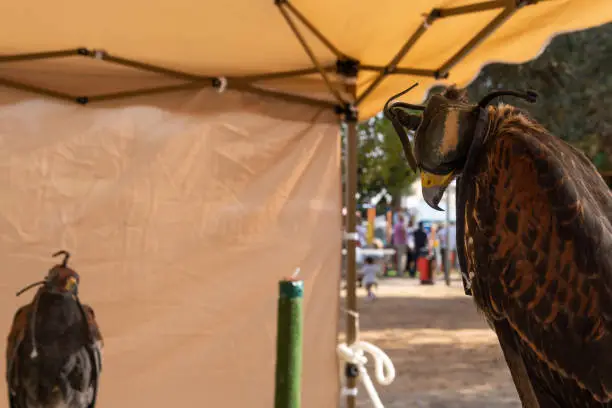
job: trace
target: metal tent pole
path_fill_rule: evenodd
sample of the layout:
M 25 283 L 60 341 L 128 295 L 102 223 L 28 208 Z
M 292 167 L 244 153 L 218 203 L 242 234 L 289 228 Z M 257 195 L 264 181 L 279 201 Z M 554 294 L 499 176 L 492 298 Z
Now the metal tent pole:
M 348 312 L 346 318 L 346 344 L 350 345 L 357 340 L 358 331 L 356 285 L 357 281 L 356 260 L 356 244 L 358 237 L 356 231 L 356 207 L 357 179 L 358 175 L 357 154 L 358 145 L 357 134 L 357 122 L 358 118 L 357 111 L 351 107 L 347 107 L 344 120 L 347 126 L 346 169 L 346 206 L 347 210 L 346 221 L 346 266 L 347 270 L 346 285 L 346 308 Z M 346 398 L 346 408 L 356 408 L 356 392 L 358 372 L 357 366 L 353 364 L 347 364 L 345 368 L 346 384 L 347 393 Z

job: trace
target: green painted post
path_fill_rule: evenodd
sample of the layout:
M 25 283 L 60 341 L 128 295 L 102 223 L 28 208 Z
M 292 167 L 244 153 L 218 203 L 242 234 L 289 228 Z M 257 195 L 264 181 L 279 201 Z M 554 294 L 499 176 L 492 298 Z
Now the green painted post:
M 277 323 L 277 348 L 275 394 L 275 408 L 299 408 L 301 396 L 302 354 L 302 343 L 303 321 L 302 313 L 303 281 L 299 280 L 284 280 L 279 282 L 278 314 Z

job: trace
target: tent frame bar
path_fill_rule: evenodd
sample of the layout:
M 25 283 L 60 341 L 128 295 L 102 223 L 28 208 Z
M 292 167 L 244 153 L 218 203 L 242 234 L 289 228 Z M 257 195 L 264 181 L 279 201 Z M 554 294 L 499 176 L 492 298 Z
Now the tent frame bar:
M 232 87 L 237 90 L 266 97 L 272 97 L 290 102 L 301 103 L 307 105 L 326 108 L 331 110 L 336 108 L 338 106 L 330 101 L 326 101 L 299 95 L 266 89 L 250 84 L 237 84 Z
M 237 90 L 258 95 L 280 98 L 288 101 L 332 109 L 336 106 L 333 102 L 277 91 L 269 90 L 253 85 L 255 81 L 269 79 L 279 79 L 318 73 L 318 71 L 312 68 L 253 76 L 224 78 L 200 76 L 190 74 L 128 59 L 111 55 L 103 50 L 91 50 L 82 47 L 68 50 L 10 55 L 0 55 L 0 63 L 9 63 L 39 60 L 46 60 L 70 57 L 86 57 L 161 75 L 171 78 L 188 81 L 187 83 L 174 85 L 146 88 L 103 94 L 87 96 L 74 95 L 5 78 L 0 77 L 0 86 L 6 87 L 50 97 L 83 105 L 94 102 L 103 102 L 141 96 L 173 92 L 211 87 L 221 89 L 224 80 L 232 82 L 232 87 Z M 326 70 L 330 70 L 334 67 L 325 67 Z
M 0 55 L 0 63 L 11 62 L 17 62 L 38 60 L 47 59 L 67 57 L 75 56 L 79 55 L 78 49 L 71 49 L 69 50 L 63 50 L 47 52 L 30 53 L 10 55 Z
M 286 10 L 284 6 L 289 4 L 287 0 L 282 1 L 278 0 L 274 1 L 289 26 L 307 54 L 326 84 L 330 92 L 341 105 L 346 103 L 336 88 L 332 84 L 330 79 L 305 39 L 291 18 L 288 11 Z M 308 27 L 312 30 L 317 30 L 311 25 Z M 293 6 L 289 10 L 296 10 Z M 321 38 L 326 39 L 321 34 L 320 40 Z M 303 21 L 308 21 L 304 19 Z
M 319 73 L 318 68 L 314 67 L 312 68 L 307 68 L 303 69 L 280 72 L 255 75 L 244 76 L 235 78 L 235 79 L 240 80 L 248 82 L 254 82 L 264 80 L 285 79 L 289 78 L 315 74 Z M 336 68 L 333 66 L 323 66 L 322 68 L 327 72 L 333 71 Z M 234 78 L 228 78 L 228 80 L 234 79 Z
M 0 77 L 0 86 L 37 94 L 61 100 L 73 102 L 77 101 L 77 98 L 65 93 L 31 85 L 26 84 L 8 79 Z
M 355 82 L 356 76 L 347 76 L 345 70 L 372 71 L 379 74 L 366 90 L 360 96 L 351 91 L 355 107 L 359 106 L 388 75 L 404 75 L 430 77 L 438 79 L 447 78 L 450 70 L 522 7 L 550 0 L 489 0 L 479 3 L 451 8 L 434 8 L 426 17 L 423 24 L 418 28 L 386 66 L 364 65 L 340 51 L 288 0 L 275 0 L 276 5 L 313 63 L 314 67 L 281 72 L 231 77 L 216 77 L 196 75 L 112 55 L 103 50 L 92 50 L 82 47 L 73 49 L 11 55 L 0 55 L 0 64 L 7 63 L 54 59 L 81 56 L 185 81 L 187 83 L 95 95 L 72 95 L 60 91 L 21 82 L 13 79 L 0 77 L 0 85 L 57 99 L 84 104 L 194 89 L 212 87 L 222 91 L 229 84 L 232 89 L 254 94 L 279 98 L 287 101 L 334 109 L 339 113 L 345 111 L 347 103 L 333 84 L 328 74 L 334 72 L 345 79 Z M 500 8 L 504 9 L 465 45 L 438 69 L 429 69 L 398 67 L 401 61 L 433 22 L 438 19 L 491 10 Z M 293 78 L 316 73 L 320 74 L 337 103 L 287 92 L 269 90 L 253 83 L 260 81 Z M 338 59 L 335 67 L 321 65 L 289 14 L 289 11 L 317 37 Z
M 309 20 L 305 18 L 303 14 L 287 0 L 275 0 L 275 4 L 280 7 L 284 4 L 320 41 L 339 59 L 343 59 L 347 58 L 346 54 L 342 53 L 339 49 L 332 44 L 330 40 L 321 33 Z
M 409 38 L 393 58 L 383 69 L 370 85 L 356 100 L 356 105 L 359 106 L 378 86 L 382 81 L 390 72 L 394 72 L 397 68 L 397 66 L 408 52 L 416 43 L 426 31 L 427 29 L 433 21 L 430 14 L 425 20 Z
M 128 67 L 179 79 L 190 81 L 211 81 L 215 78 L 210 77 L 194 75 L 174 70 L 163 68 L 150 64 L 115 56 L 108 54 L 104 51 L 94 50 L 92 55 L 90 57 L 103 60 L 109 62 L 122 66 Z
M 508 0 L 492 0 L 481 3 L 469 4 L 469 5 L 440 9 L 442 8 L 434 9 L 430 15 L 435 14 L 435 18 L 442 18 L 449 17 L 466 14 L 470 14 L 480 12 L 489 11 L 502 8 L 506 8 L 509 4 Z
M 515 13 L 520 8 L 526 3 L 517 1 L 516 5 L 506 7 L 492 20 L 482 29 L 466 44 L 443 64 L 438 70 L 440 76 L 448 76 L 450 70 L 454 67 L 479 45 L 484 41 Z
M 435 77 L 437 75 L 437 71 L 428 69 L 410 68 L 397 67 L 392 70 L 387 69 L 387 67 L 383 66 L 365 65 L 361 65 L 360 67 L 362 71 L 386 72 L 386 76 L 393 75 L 405 75 L 427 77 Z

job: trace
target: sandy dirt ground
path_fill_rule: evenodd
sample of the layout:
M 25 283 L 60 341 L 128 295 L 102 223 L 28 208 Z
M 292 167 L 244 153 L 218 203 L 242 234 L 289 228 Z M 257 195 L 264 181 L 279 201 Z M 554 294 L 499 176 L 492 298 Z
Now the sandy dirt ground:
M 361 339 L 373 343 L 387 353 L 393 361 L 396 371 L 396 380 L 389 386 L 375 385 L 386 408 L 467 408 L 517 408 L 521 406 L 496 338 L 476 309 L 471 298 L 464 295 L 460 278 L 454 277 L 449 288 L 439 279 L 434 286 L 419 286 L 417 279 L 401 278 L 380 279 L 377 299 L 371 302 L 365 298 L 365 289 L 359 289 L 359 303 Z M 357 407 L 372 407 L 364 390 L 360 387 Z M 344 332 L 344 319 L 340 320 L 340 331 Z M 373 367 L 368 363 L 368 370 L 373 378 Z

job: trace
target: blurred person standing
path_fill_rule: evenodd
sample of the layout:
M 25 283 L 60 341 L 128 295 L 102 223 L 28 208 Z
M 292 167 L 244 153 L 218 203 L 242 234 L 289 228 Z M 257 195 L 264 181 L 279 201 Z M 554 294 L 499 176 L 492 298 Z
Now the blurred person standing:
M 393 234 L 393 243 L 396 253 L 396 272 L 398 276 L 403 276 L 405 268 L 405 263 L 407 243 L 406 228 L 404 222 L 404 216 L 400 214 L 394 227 Z
M 430 250 L 429 255 L 435 262 L 434 270 L 438 272 L 440 267 L 439 256 L 439 242 L 438 238 L 437 233 L 439 227 L 438 224 L 432 224 L 430 229 L 429 238 L 429 246 Z
M 428 236 L 426 230 L 425 232 L 424 224 L 421 220 L 418 224 L 418 228 L 413 233 L 414 238 L 414 242 L 415 268 L 411 277 L 416 277 L 416 265 L 420 257 L 428 257 Z
M 417 229 L 414 224 L 414 216 L 410 216 L 406 230 L 407 241 L 406 260 L 406 267 L 405 269 L 411 277 L 415 275 L 416 262 L 415 245 L 414 233 Z
M 447 246 L 450 253 L 451 262 L 450 267 L 452 269 L 459 269 L 458 263 L 457 250 L 456 224 L 453 220 L 452 222 L 451 220 L 448 233 Z
M 442 270 L 446 277 L 449 270 L 449 266 L 447 258 L 448 242 L 448 229 L 443 223 L 437 232 L 437 236 L 439 241 L 439 248 L 441 260 Z

